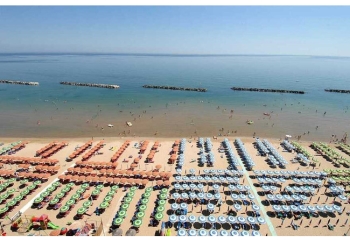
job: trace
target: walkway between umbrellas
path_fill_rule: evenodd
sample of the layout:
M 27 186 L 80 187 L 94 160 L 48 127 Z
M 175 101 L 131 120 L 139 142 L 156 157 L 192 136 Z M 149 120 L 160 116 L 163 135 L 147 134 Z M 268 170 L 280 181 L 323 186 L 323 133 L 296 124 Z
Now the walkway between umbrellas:
M 268 226 L 270 232 L 272 236 L 277 236 L 277 234 L 272 223 L 269 218 L 269 216 L 267 216 L 266 211 L 263 205 L 259 195 L 258 194 L 256 189 L 250 177 L 249 178 L 249 174 L 242 162 L 240 158 L 238 158 L 239 161 L 242 168 L 245 172 L 244 172 L 248 182 L 255 197 L 261 206 L 260 207 L 263 215 L 264 215 L 266 223 Z
M 126 195 L 127 191 L 122 191 L 123 189 L 118 188 L 119 192 L 121 192 L 120 197 L 120 198 L 114 208 L 114 212 L 113 210 L 111 213 L 110 219 L 109 217 L 106 224 L 105 222 L 104 229 L 104 231 L 109 231 L 110 226 L 112 225 L 113 219 L 115 216 L 115 215 L 119 209 L 121 204 L 121 202 L 124 196 Z

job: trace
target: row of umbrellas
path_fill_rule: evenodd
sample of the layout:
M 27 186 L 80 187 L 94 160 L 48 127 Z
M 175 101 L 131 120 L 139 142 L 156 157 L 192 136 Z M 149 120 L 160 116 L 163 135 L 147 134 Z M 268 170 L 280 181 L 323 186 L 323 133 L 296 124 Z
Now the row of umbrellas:
M 55 153 L 57 152 L 64 147 L 68 145 L 67 143 L 63 142 L 61 143 L 60 143 L 56 145 L 50 149 L 46 151 L 41 155 L 43 157 L 41 158 L 46 158 L 51 156 Z
M 88 167 L 98 169 L 107 169 L 116 168 L 118 164 L 117 162 L 112 162 L 94 161 L 76 161 L 75 165 L 77 166 L 84 167 Z
M 224 145 L 227 149 L 228 156 L 227 157 L 229 161 L 230 166 L 236 169 L 239 165 L 238 159 L 236 157 L 227 138 L 225 138 L 223 142 Z
M 239 152 L 240 153 L 242 154 L 244 158 L 243 160 L 246 164 L 248 169 L 253 169 L 251 168 L 255 166 L 255 163 L 254 162 L 245 148 L 243 143 L 242 142 L 238 137 L 235 141 L 235 142 L 238 146 Z
M 280 176 L 287 176 L 291 177 L 296 176 L 315 177 L 317 177 L 322 178 L 327 176 L 327 173 L 322 171 L 321 172 L 315 171 L 296 171 L 298 170 L 293 171 L 289 171 L 269 170 L 254 170 L 254 173 L 257 175 L 261 175 Z
M 93 141 L 91 140 L 87 142 L 82 146 L 80 147 L 76 150 L 70 155 L 69 154 L 69 159 L 73 159 L 75 158 L 81 154 L 87 149 L 92 146 Z
M 237 183 L 239 182 L 239 178 L 238 177 L 234 177 L 228 176 L 229 177 L 221 176 L 211 176 L 207 175 L 203 176 L 195 176 L 193 175 L 189 177 L 187 176 L 181 176 L 177 175 L 179 176 L 175 176 L 175 180 L 178 181 L 190 182 L 192 183 L 196 181 L 201 182 L 205 181 L 210 182 L 208 181 L 219 182 L 219 181 L 222 182 Z
M 5 147 L 4 147 L 0 150 L 0 154 L 4 154 L 6 153 L 18 145 L 22 143 L 22 141 L 17 141 L 19 142 L 14 142 Z
M 265 146 L 261 141 L 259 138 L 256 138 L 255 140 L 258 150 L 264 155 L 268 154 L 269 152 L 267 148 Z
M 181 230 L 178 230 L 178 236 L 186 236 L 187 234 L 190 236 L 208 236 L 209 233 L 209 236 L 250 236 L 250 233 L 247 231 L 237 232 L 239 231 L 233 230 L 230 233 L 225 230 L 217 231 L 219 230 L 211 230 L 208 232 L 204 229 L 197 230 L 193 229 L 191 229 L 186 232 L 187 231 L 183 229 L 179 229 Z M 252 230 L 251 236 L 261 236 L 261 235 L 258 231 L 254 230 L 253 232 Z
M 289 205 L 281 205 L 283 206 L 277 205 L 272 205 L 272 209 L 276 212 L 282 212 L 280 211 L 289 212 L 317 212 L 315 211 L 322 212 L 333 212 L 335 211 L 340 213 L 342 210 L 343 209 L 339 206 L 334 204 L 332 205 L 314 205 L 316 206 L 308 205 L 298 205 L 300 206 L 293 205 L 287 206 Z
M 113 162 L 117 161 L 119 157 L 123 154 L 126 149 L 130 145 L 130 141 L 128 140 L 126 140 L 123 144 L 112 157 L 111 160 Z
M 282 143 L 283 147 L 284 146 L 287 151 L 291 152 L 296 148 L 287 140 L 283 140 Z
M 277 151 L 270 143 L 268 140 L 265 139 L 264 138 L 263 143 L 266 147 L 271 153 L 274 157 L 277 162 L 281 165 L 287 165 L 288 163 Z
M 82 158 L 83 162 L 85 160 L 87 160 L 100 149 L 105 145 L 104 141 L 100 141 L 99 143 L 95 145 L 92 149 L 85 154 Z
M 58 163 L 59 161 L 56 159 L 52 159 L 33 157 L 25 157 L 7 156 L 0 156 L 0 161 L 2 161 L 4 163 L 11 163 L 18 164 L 22 163 L 35 164 L 42 164 L 53 165 Z
M 68 180 L 71 182 L 102 182 L 117 184 L 138 184 L 147 185 L 149 181 L 148 179 L 144 179 L 124 178 L 116 178 L 101 176 L 103 177 L 91 176 L 81 176 L 75 175 L 77 176 L 67 175 L 60 175 L 58 178 L 61 180 Z M 163 184 L 159 184 L 157 180 L 157 185 L 163 185 L 168 186 L 170 185 L 170 181 L 159 181 Z
M 53 142 L 52 142 L 40 149 L 36 151 L 36 155 L 34 156 L 39 156 L 45 152 L 46 151 L 50 149 L 55 146 L 56 146 L 57 142 L 55 141 Z

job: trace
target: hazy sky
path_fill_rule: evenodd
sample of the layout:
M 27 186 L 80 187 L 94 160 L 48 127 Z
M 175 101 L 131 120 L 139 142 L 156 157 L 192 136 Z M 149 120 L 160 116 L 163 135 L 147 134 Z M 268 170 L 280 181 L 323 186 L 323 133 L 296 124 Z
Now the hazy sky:
M 85 52 L 120 53 L 160 53 L 183 54 L 278 54 L 350 56 L 350 6 L 338 7 L 267 7 L 243 7 L 239 6 L 217 7 L 155 7 L 151 6 L 143 7 L 121 7 L 115 6 L 107 7 L 35 7 L 0 7 L 0 52 Z

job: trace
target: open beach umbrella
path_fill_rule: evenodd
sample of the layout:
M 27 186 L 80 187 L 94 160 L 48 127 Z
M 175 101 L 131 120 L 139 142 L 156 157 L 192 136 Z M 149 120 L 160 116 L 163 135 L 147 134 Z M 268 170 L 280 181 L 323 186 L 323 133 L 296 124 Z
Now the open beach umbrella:
M 178 232 L 178 236 L 186 236 L 186 231 L 183 229 L 179 229 Z
M 188 230 L 188 235 L 191 236 L 196 236 L 197 234 L 196 230 L 195 229 L 192 229 Z
M 283 211 L 288 212 L 292 209 L 290 207 L 286 205 L 282 205 L 281 207 Z
M 261 236 L 261 235 L 258 231 L 254 230 L 253 232 L 252 230 L 252 236 Z
M 296 205 L 292 205 L 290 206 L 291 210 L 291 211 L 296 212 L 300 211 L 299 210 L 299 207 L 295 206 Z
M 198 235 L 201 236 L 207 236 L 207 231 L 203 229 L 201 229 L 198 231 Z
M 172 214 L 174 215 L 169 216 L 169 221 L 173 223 L 177 221 L 177 219 L 178 219 L 176 215 Z
M 171 204 L 171 209 L 173 210 L 177 210 L 179 207 L 179 205 L 175 203 Z
M 324 212 L 325 211 L 324 206 L 320 205 L 316 205 L 315 208 L 320 212 Z
M 218 236 L 218 232 L 215 230 L 213 229 L 209 231 L 209 235 L 212 236 Z
M 259 224 L 265 224 L 266 223 L 265 219 L 261 218 L 263 217 L 258 217 L 257 220 Z
M 179 217 L 179 221 L 182 222 L 186 222 L 187 221 L 187 217 L 184 215 L 180 215 Z
M 210 203 L 208 203 L 207 208 L 209 210 L 214 210 L 214 205 Z
M 333 209 L 339 213 L 342 211 L 341 207 L 337 205 L 334 204 L 332 207 L 333 207 Z
M 324 206 L 325 210 L 327 210 L 329 212 L 333 212 L 334 210 L 335 209 L 331 206 L 327 205 Z
M 238 204 L 235 204 L 233 205 L 236 211 L 238 211 L 242 209 L 242 206 Z
M 233 230 L 230 232 L 231 236 L 239 236 L 239 232 L 235 230 Z

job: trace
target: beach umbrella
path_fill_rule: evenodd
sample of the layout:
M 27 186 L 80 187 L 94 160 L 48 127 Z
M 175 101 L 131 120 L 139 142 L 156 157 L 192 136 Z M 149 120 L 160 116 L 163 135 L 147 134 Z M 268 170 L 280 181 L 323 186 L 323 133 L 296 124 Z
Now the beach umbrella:
M 57 198 L 55 198 L 50 201 L 50 205 L 54 205 L 58 203 L 59 201 L 59 199 Z
M 315 206 L 318 211 L 320 212 L 324 212 L 325 211 L 324 207 L 320 205 L 317 205 Z
M 82 215 L 80 214 L 84 214 L 87 210 L 85 207 L 81 207 L 83 208 L 79 208 L 77 211 L 77 214 Z
M 229 233 L 225 230 L 221 230 L 220 233 L 221 236 L 229 236 Z
M 207 231 L 203 229 L 201 229 L 198 231 L 198 235 L 201 236 L 207 236 Z
M 252 230 L 252 236 L 261 236 L 261 235 L 258 231 L 254 230 L 253 232 Z
M 181 185 L 177 183 L 175 185 L 174 183 L 174 188 L 177 190 L 181 189 Z
M 138 219 L 133 222 L 133 226 L 138 227 L 140 227 L 142 225 L 142 221 L 139 219 Z M 157 215 L 157 213 L 155 217 L 156 219 Z
M 158 203 L 158 205 L 160 205 L 164 206 L 166 202 L 166 200 L 159 200 Z
M 181 196 L 183 199 L 187 199 L 188 198 L 188 194 L 186 193 L 182 193 Z
M 138 219 L 142 219 L 145 215 L 145 213 L 141 211 L 142 212 L 138 212 L 136 215 L 136 216 Z
M 178 236 L 186 236 L 186 231 L 183 229 L 179 229 L 178 232 Z
M 339 195 L 338 198 L 344 201 L 347 200 L 347 197 L 343 195 Z
M 114 219 L 113 224 L 114 225 L 121 225 L 123 221 L 123 218 L 117 217 L 119 218 Z
M 209 200 L 213 198 L 213 195 L 210 193 L 206 193 L 205 195 L 208 200 L 209 198 Z
M 169 221 L 173 223 L 177 221 L 177 216 L 176 215 L 172 215 L 170 216 L 169 217 Z
M 291 211 L 296 212 L 300 211 L 298 210 L 300 209 L 296 206 L 295 205 L 291 205 L 291 207 L 290 205 Z
M 250 216 L 249 217 L 248 215 L 247 220 L 250 224 L 255 224 L 256 222 L 255 218 Z
M 92 203 L 90 200 L 88 200 L 83 203 L 83 207 L 90 207 Z
M 231 236 L 239 236 L 239 232 L 235 230 L 233 230 L 230 232 Z
M 179 207 L 179 205 L 175 203 L 171 204 L 171 209 L 173 210 L 177 210 Z
M 217 220 L 220 222 L 218 223 L 222 223 L 221 224 L 226 222 L 226 218 L 223 216 L 219 216 Z
M 301 195 L 299 196 L 301 200 L 307 200 L 308 199 L 305 195 Z
M 0 209 L 0 214 L 3 214 L 8 211 L 9 208 L 7 207 L 3 207 L 1 208 Z
M 290 207 L 286 205 L 282 205 L 281 207 L 283 211 L 288 212 L 292 209 Z
M 167 195 L 165 194 L 161 194 L 160 193 L 159 198 L 163 200 L 167 199 Z
M 187 209 L 187 207 L 188 207 L 186 203 L 181 203 L 180 206 L 181 209 Z
M 265 224 L 266 223 L 265 219 L 261 218 L 263 217 L 258 217 L 257 220 L 259 224 Z
M 164 206 L 158 206 L 156 210 L 157 210 L 157 212 L 161 213 L 162 212 L 166 209 L 165 208 Z
M 334 204 L 333 206 L 332 206 L 334 210 L 340 213 L 342 210 L 340 206 Z
M 209 231 L 209 235 L 212 236 L 218 236 L 218 232 L 217 231 L 212 229 L 212 230 Z
M 234 207 L 237 211 L 241 210 L 242 207 L 240 206 L 242 205 L 236 204 L 233 205 Z
M 16 190 L 17 189 L 12 188 L 8 190 L 7 189 L 7 194 L 9 194 L 9 195 L 14 193 Z M 31 190 L 32 190 L 32 189 L 31 188 Z
M 182 222 L 186 222 L 187 221 L 187 217 L 184 215 L 180 215 L 179 217 L 179 221 Z
M 295 194 L 294 193 L 291 197 L 295 200 L 301 200 L 299 196 Z
M 129 204 L 132 200 L 132 198 L 131 197 L 127 197 L 124 199 L 124 203 L 128 203 Z
M 316 208 L 310 205 L 307 206 L 308 211 L 313 212 L 317 211 L 316 210 Z
M 196 236 L 197 234 L 196 230 L 195 229 L 192 229 L 188 230 L 188 235 L 191 236 Z
M 121 210 L 118 212 L 118 216 L 124 218 L 125 218 L 126 214 L 126 211 L 125 210 Z
M 324 206 L 325 210 L 327 210 L 329 212 L 333 212 L 334 210 L 335 209 L 331 206 L 327 205 Z
M 180 196 L 180 194 L 178 193 L 173 193 L 172 195 L 174 199 L 178 199 Z
M 203 190 L 204 187 L 203 184 L 201 184 L 201 183 L 197 185 L 198 189 Z
M 307 212 L 308 211 L 306 206 L 302 205 L 299 205 L 299 208 L 301 212 Z
M 198 193 L 197 196 L 199 199 L 203 199 L 205 197 L 204 194 L 205 193 Z
M 240 216 L 238 216 L 237 219 L 238 222 L 241 223 L 245 223 L 246 219 L 244 217 Z
M 34 200 L 34 204 L 37 204 L 42 202 L 44 198 L 43 197 L 39 197 Z

